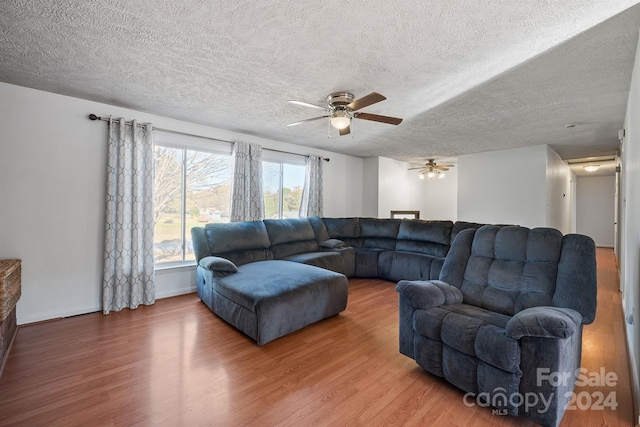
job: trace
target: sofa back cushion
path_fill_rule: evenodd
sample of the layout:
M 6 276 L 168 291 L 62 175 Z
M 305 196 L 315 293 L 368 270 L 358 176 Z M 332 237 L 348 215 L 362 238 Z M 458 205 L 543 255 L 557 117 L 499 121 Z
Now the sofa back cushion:
M 291 255 L 318 251 L 319 247 L 316 238 L 313 227 L 307 218 L 297 218 L 293 219 L 266 219 L 263 221 L 267 231 L 271 244 L 271 250 L 276 259 L 281 259 Z
M 430 255 L 436 257 L 445 257 L 449 249 L 450 245 L 453 222 L 449 221 L 431 221 L 411 219 L 402 219 L 398 233 L 398 240 L 396 246 L 396 250 L 400 251 L 415 252 Z
M 456 221 L 453 225 L 451 236 L 451 245 L 455 239 L 455 238 L 460 231 L 471 228 L 475 229 L 480 228 L 483 224 L 472 222 L 460 221 Z
M 401 221 L 400 219 L 388 219 L 366 218 L 360 218 L 359 222 L 360 226 L 360 233 L 361 247 L 368 248 L 381 248 L 391 250 L 395 250 L 396 248 L 397 237 Z
M 338 239 L 344 241 L 346 245 L 354 247 L 361 247 L 359 218 L 322 218 L 328 234 L 330 238 Z
M 461 232 L 459 237 L 465 236 L 454 241 L 450 254 L 445 261 L 440 279 L 460 288 L 463 294 L 465 303 L 508 315 L 512 315 L 526 308 L 545 305 L 552 305 L 562 248 L 563 236 L 558 230 L 547 228 L 530 229 L 517 226 L 483 226 L 476 230 L 466 230 Z M 470 240 L 468 232 L 475 233 Z M 463 273 L 456 275 L 456 269 Z M 463 244 L 471 247 L 462 248 Z
M 323 219 L 317 216 L 313 216 L 308 218 L 309 221 L 313 229 L 315 234 L 315 238 L 318 243 L 321 243 L 331 238 L 328 233 L 328 232 Z
M 265 225 L 262 221 L 251 221 L 247 222 L 223 223 L 210 223 L 205 225 L 204 232 L 210 255 L 226 258 L 230 260 L 237 265 L 242 265 L 251 262 L 273 259 L 273 255 L 270 249 L 271 244 L 267 232 Z M 194 246 L 197 241 L 194 238 Z M 200 254 L 203 251 L 195 251 Z

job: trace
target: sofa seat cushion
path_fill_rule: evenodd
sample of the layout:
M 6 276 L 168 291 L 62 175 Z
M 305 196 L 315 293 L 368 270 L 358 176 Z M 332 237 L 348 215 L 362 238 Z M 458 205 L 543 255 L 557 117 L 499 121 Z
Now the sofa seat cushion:
M 429 255 L 417 253 L 398 251 L 388 251 L 381 253 L 378 262 L 378 277 L 395 282 L 402 280 L 431 280 L 431 264 L 435 257 Z
M 315 266 L 343 274 L 345 274 L 345 263 L 342 255 L 338 252 L 310 252 L 306 253 L 296 254 L 284 258 L 284 260 Z
M 520 375 L 520 348 L 517 340 L 511 338 L 506 335 L 505 327 L 510 317 L 477 307 L 464 304 L 453 304 L 414 311 L 413 325 L 416 332 L 429 339 L 440 341 L 446 346 L 468 356 L 475 357 L 496 368 Z

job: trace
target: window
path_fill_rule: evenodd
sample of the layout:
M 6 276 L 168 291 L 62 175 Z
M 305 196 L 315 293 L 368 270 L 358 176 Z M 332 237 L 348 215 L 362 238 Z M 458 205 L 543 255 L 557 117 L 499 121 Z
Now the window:
M 295 218 L 299 217 L 299 211 L 305 179 L 305 165 L 300 163 L 291 163 L 283 161 L 277 161 L 269 160 L 263 162 L 263 187 L 265 214 L 265 218 Z
M 154 254 L 156 264 L 179 264 L 195 260 L 191 239 L 191 228 L 212 222 L 229 222 L 231 174 L 231 158 L 229 153 L 211 151 L 204 148 L 184 147 L 163 143 L 167 138 L 156 138 L 155 154 L 154 213 Z
M 214 222 L 230 222 L 232 172 L 231 145 L 200 138 L 157 131 L 154 135 L 155 143 L 154 152 L 155 172 L 154 195 L 154 253 L 156 265 L 168 267 L 190 264 L 195 260 L 191 238 L 191 228 Z M 305 165 L 303 156 L 263 151 L 263 192 L 265 207 L 265 218 L 298 218 L 305 178 Z

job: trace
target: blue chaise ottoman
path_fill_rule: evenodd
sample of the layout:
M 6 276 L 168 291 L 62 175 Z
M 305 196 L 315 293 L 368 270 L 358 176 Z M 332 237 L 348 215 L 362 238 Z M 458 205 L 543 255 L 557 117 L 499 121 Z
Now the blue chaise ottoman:
M 235 272 L 225 272 L 210 270 L 214 274 L 202 274 L 207 270 L 198 268 L 198 294 L 202 301 L 217 315 L 256 341 L 259 346 L 325 318 L 336 315 L 346 308 L 348 292 L 348 280 L 344 275 L 310 265 L 280 260 L 266 260 L 240 265 Z M 208 257 L 200 261 L 201 267 L 213 258 L 222 259 L 217 257 Z

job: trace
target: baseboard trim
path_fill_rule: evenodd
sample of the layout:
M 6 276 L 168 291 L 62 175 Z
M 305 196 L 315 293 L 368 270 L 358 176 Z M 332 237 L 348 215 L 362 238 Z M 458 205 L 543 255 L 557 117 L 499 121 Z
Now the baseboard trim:
M 30 324 L 53 320 L 102 311 L 102 305 L 93 305 L 95 306 L 90 306 L 79 308 L 33 315 L 21 316 L 18 314 L 19 318 L 16 323 L 19 325 L 25 326 Z M 196 286 L 189 286 L 156 293 L 156 299 L 162 299 L 187 294 L 196 292 L 197 288 Z
M 24 316 L 20 316 L 18 311 L 18 315 L 20 318 L 17 323 L 24 326 L 29 324 L 69 317 L 85 314 L 101 311 L 103 306 L 99 305 L 93 305 L 95 306 L 90 306 L 61 311 L 39 314 Z
M 194 286 L 188 286 L 190 287 L 186 287 L 175 289 L 171 289 L 171 290 L 159 293 L 156 293 L 156 299 L 162 299 L 177 296 L 196 292 L 198 287 Z

